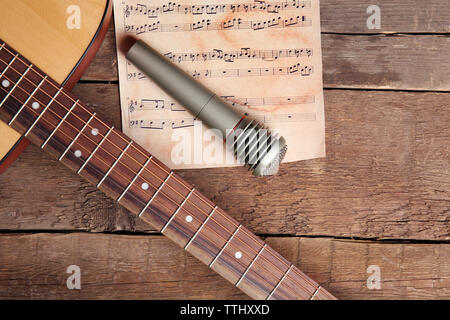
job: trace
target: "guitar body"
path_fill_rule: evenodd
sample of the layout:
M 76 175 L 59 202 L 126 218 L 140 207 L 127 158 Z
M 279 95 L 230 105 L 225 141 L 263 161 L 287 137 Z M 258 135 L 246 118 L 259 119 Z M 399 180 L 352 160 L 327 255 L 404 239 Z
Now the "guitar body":
M 97 51 L 106 34 L 112 14 L 112 0 L 3 0 L 0 12 L 0 37 L 23 54 L 34 64 L 67 89 L 71 89 L 78 81 Z M 29 143 L 27 139 L 4 123 L 0 121 L 0 174 L 6 169 Z

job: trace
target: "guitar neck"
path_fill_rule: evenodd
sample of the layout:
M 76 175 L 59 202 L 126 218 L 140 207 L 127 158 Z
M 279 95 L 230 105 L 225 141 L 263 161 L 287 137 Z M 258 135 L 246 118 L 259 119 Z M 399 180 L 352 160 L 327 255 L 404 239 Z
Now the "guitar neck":
M 247 229 L 205 197 L 201 193 L 132 140 L 100 118 L 83 103 L 6 44 L 0 41 L 0 119 L 28 138 L 35 144 L 86 179 L 113 199 L 150 224 L 251 297 L 257 299 L 335 299 L 332 295 L 303 273 Z

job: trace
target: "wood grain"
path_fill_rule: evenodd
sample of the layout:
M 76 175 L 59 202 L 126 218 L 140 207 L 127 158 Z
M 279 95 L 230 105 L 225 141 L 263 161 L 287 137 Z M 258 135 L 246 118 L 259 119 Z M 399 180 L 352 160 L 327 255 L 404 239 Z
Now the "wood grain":
M 69 16 L 66 12 L 69 6 L 73 4 L 70 0 L 52 1 L 47 1 L 38 2 L 30 1 L 8 1 L 4 3 L 0 15 L 0 38 L 29 59 L 43 70 L 59 83 L 63 83 L 88 48 L 97 31 L 107 4 L 107 0 L 98 0 L 78 3 L 79 9 L 83 14 L 83 22 L 79 28 L 70 28 L 65 25 Z
M 449 169 L 448 93 L 415 93 L 325 90 L 327 158 L 283 165 L 280 174 L 274 177 L 263 179 L 253 177 L 243 168 L 204 169 L 178 171 L 181 175 L 252 231 L 261 234 L 317 235 L 388 239 L 450 240 L 449 199 L 450 180 Z M 0 229 L 115 231 L 122 230 L 148 232 L 154 231 L 104 195 L 36 148 L 31 146 L 0 178 L 1 185 L 9 187 L 0 187 Z M 117 84 L 80 84 L 74 89 L 77 95 L 113 125 L 120 126 Z
M 428 1 L 414 0 L 403 0 L 399 1 L 383 0 L 374 1 L 370 0 L 351 0 L 343 1 L 321 0 L 321 18 L 322 32 L 343 33 L 450 33 L 450 13 L 447 0 L 432 0 Z M 370 14 L 367 14 L 367 8 L 372 5 L 376 5 L 380 8 L 381 16 L 381 29 L 368 29 L 366 23 Z
M 66 0 L 54 2 L 49 0 L 40 2 L 26 1 L 11 1 L 3 3 L 0 13 L 0 38 L 25 55 L 35 64 L 44 70 L 59 83 L 67 81 L 72 83 L 65 83 L 67 88 L 80 78 L 81 75 L 71 74 L 75 67 L 79 66 L 77 73 L 87 66 L 87 61 L 92 59 L 85 56 L 89 51 L 91 56 L 95 50 L 91 46 L 98 46 L 98 42 L 90 43 L 95 38 L 103 38 L 96 33 L 101 25 L 103 15 L 108 4 L 107 0 L 98 0 L 81 3 L 80 10 L 84 12 L 83 17 L 83 23 L 79 29 L 70 29 L 66 27 L 67 14 L 66 10 L 74 2 Z M 18 141 L 20 136 L 17 132 L 7 127 L 4 123 L 0 123 L 0 159 L 4 157 Z M 102 35 L 107 30 L 102 29 Z M 110 23 L 107 18 L 105 23 Z
M 324 87 L 329 88 L 348 88 L 414 90 L 450 91 L 450 65 L 444 62 L 450 54 L 450 37 L 443 35 L 424 34 L 420 35 L 360 35 L 322 34 L 323 67 Z M 92 64 L 82 79 L 91 80 L 118 81 L 114 30 L 113 25 L 108 32 L 104 42 Z M 351 22 L 342 14 L 340 18 L 351 26 Z
M 263 180 L 252 177 L 242 168 L 187 170 L 177 172 L 251 230 L 268 237 L 267 242 L 340 299 L 450 299 L 449 245 L 450 235 L 450 174 L 448 93 L 388 92 L 383 89 L 449 91 L 450 71 L 447 61 L 450 53 L 448 0 L 362 1 L 341 1 L 321 0 L 322 41 L 325 87 L 337 89 L 325 90 L 327 158 L 283 165 L 279 176 Z M 190 255 L 162 236 L 142 235 L 156 231 L 32 145 L 9 170 L 0 176 L 0 230 L 8 232 L 0 234 L 0 298 L 75 298 L 176 299 L 247 299 L 241 292 Z M 120 126 L 117 84 L 95 83 L 99 81 L 117 81 L 114 31 L 111 27 L 99 53 L 83 79 L 94 82 L 78 84 L 74 93 L 116 126 Z M 65 283 L 68 276 L 65 272 L 69 264 L 78 264 L 82 271 L 82 290 L 67 290 Z M 368 30 L 366 8 L 374 3 L 381 7 L 381 30 Z M 367 268 L 370 264 L 381 267 L 381 290 L 367 290 Z M 339 240 L 332 237 L 374 239 L 378 241 Z M 99 234 L 99 232 L 124 231 L 131 235 Z M 342 90 L 338 88 L 377 89 L 381 91 Z M 33 229 L 37 234 L 19 233 Z M 66 234 L 64 230 L 85 231 Z M 62 233 L 46 234 L 46 229 Z
M 138 236 L 82 233 L 54 234 L 0 234 L 0 299 L 7 299 L 166 299 L 248 299 L 245 295 L 196 259 L 162 236 Z M 395 244 L 366 241 L 354 241 L 326 239 L 268 237 L 266 241 L 341 299 L 450 299 L 450 246 L 441 244 Z M 67 290 L 66 281 L 69 276 L 66 272 L 68 265 L 78 265 L 81 270 L 81 290 Z M 381 273 L 381 290 L 367 288 L 367 268 L 372 265 L 379 266 Z
M 404 35 L 398 36 L 376 35 L 371 36 L 361 35 L 350 36 L 346 35 L 322 35 L 324 87 L 333 88 L 348 88 L 412 90 L 450 91 L 450 64 L 443 63 L 450 54 L 450 37 L 434 35 L 408 36 Z
M 113 200 L 119 203 L 172 240 L 253 299 L 297 300 L 324 299 L 336 299 L 333 295 L 310 278 L 204 196 L 192 186 L 120 131 L 104 121 L 92 110 L 40 70 L 33 67 L 28 60 L 3 43 L 0 53 L 0 82 L 9 81 L 14 85 L 3 85 L 0 91 L 1 108 L 0 118 L 14 129 L 23 134 L 34 144 L 83 177 Z M 29 98 L 39 101 L 37 107 L 32 106 Z M 183 220 L 183 214 L 186 218 L 181 224 L 174 220 L 177 216 Z M 194 230 L 193 220 L 199 222 Z
M 17 142 L 20 139 L 21 135 L 15 131 L 10 129 L 5 123 L 1 122 L 0 123 L 0 137 L 2 137 L 0 141 L 0 161 L 6 155 Z

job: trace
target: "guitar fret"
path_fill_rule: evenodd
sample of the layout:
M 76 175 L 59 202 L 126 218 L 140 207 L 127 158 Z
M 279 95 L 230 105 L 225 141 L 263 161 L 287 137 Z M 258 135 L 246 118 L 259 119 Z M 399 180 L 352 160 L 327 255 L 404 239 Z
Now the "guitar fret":
M 32 65 L 31 63 L 26 70 L 20 77 L 9 92 L 7 94 L 4 98 L 0 104 L 0 108 L 2 106 L 7 99 L 12 93 L 18 85 L 28 72 L 31 69 Z
M 316 296 L 318 292 L 321 287 L 320 285 L 319 285 L 313 294 L 309 299 L 309 300 L 313 300 L 315 296 Z
M 76 100 L 75 102 L 66 114 L 61 120 L 55 128 L 50 135 L 46 140 L 41 146 L 41 149 L 43 149 L 48 142 L 52 137 L 61 125 L 66 119 L 72 111 L 79 101 L 80 100 Z
M 171 176 L 172 176 L 173 172 L 174 171 L 171 171 L 164 181 L 161 184 L 158 188 L 155 193 L 147 203 L 144 208 L 143 208 L 139 214 L 139 218 L 142 215 L 151 203 L 158 194 L 159 192 Z
M 208 216 L 196 232 L 191 239 L 186 245 L 184 248 L 186 251 L 189 246 L 194 240 L 199 233 L 206 224 L 210 218 L 214 213 L 218 207 L 217 204 L 212 210 Z
M 62 90 L 64 88 L 60 87 L 56 94 L 55 94 L 49 102 L 44 108 L 44 109 L 39 115 L 37 118 L 29 128 L 25 134 L 24 136 L 27 136 L 29 133 L 40 119 L 46 111 L 50 105 L 59 94 Z
M 99 182 L 97 185 L 97 188 L 101 185 L 109 174 L 113 169 L 118 162 L 119 162 L 121 158 L 125 153 L 129 147 L 130 147 L 133 142 L 134 141 L 130 141 L 123 151 L 121 153 L 119 156 L 103 177 Z
M 267 245 L 268 244 L 264 244 L 264 245 L 260 250 L 256 256 L 254 258 L 250 264 L 240 278 L 235 285 L 237 287 L 245 277 L 248 272 L 251 268 L 255 262 L 262 253 L 266 247 Z
M 18 56 L 20 54 L 16 54 L 8 64 L 0 75 L 0 78 L 3 77 L 3 76 L 8 69 L 12 64 Z
M 293 267 L 292 263 L 289 268 L 285 273 L 276 286 L 271 292 L 269 296 L 265 299 L 268 300 L 269 300 L 278 288 L 283 281 L 287 276 Z
M 13 122 L 24 108 L 25 108 L 27 104 L 32 98 L 36 92 L 41 86 L 47 78 L 47 76 L 45 76 L 40 82 L 37 87 L 33 90 L 31 94 L 26 100 L 20 108 L 9 122 L 8 125 L 11 125 Z
M 113 131 L 114 127 L 115 126 L 112 126 L 102 139 L 89 156 L 77 172 L 79 175 L 82 170 L 83 170 L 87 163 L 88 163 L 95 153 L 99 148 L 103 142 L 107 139 L 108 135 Z M 84 128 L 83 129 L 84 131 Z
M 321 286 L 319 286 L 314 294 L 310 299 L 311 300 L 338 300 L 333 295 Z
M 68 146 L 61 156 L 60 156 L 58 160 L 61 161 L 72 146 L 82 133 L 86 127 L 87 127 L 90 122 L 94 117 L 96 115 L 95 111 L 90 118 L 84 125 L 81 130 L 80 130 L 72 141 Z
M 166 228 L 175 217 L 176 215 L 181 209 L 191 195 L 195 190 L 195 188 L 192 188 L 192 189 L 180 205 L 175 212 L 164 226 L 161 230 L 161 233 L 163 233 Z
M 67 98 L 60 94 L 67 92 L 20 55 L 0 40 L 0 52 L 4 61 L 4 70 L 0 70 L 0 78 L 5 77 L 4 89 L 1 93 L 0 106 L 6 122 L 18 126 L 21 131 L 30 126 L 25 133 L 37 145 L 54 155 L 114 199 L 155 227 L 172 240 L 251 297 L 259 299 L 330 299 L 334 297 L 269 247 L 265 243 L 200 193 L 193 187 L 130 139 L 99 119 L 95 113 L 67 94 Z M 12 74 L 17 65 L 19 72 Z M 24 84 L 31 79 L 31 85 Z M 166 192 L 170 187 L 174 192 Z M 47 81 L 51 86 L 43 85 Z M 129 161 L 124 155 L 135 161 Z M 21 58 L 24 63 L 19 65 Z
M 119 202 L 133 184 L 135 182 L 142 172 L 146 167 L 151 160 L 153 156 L 150 156 L 145 163 L 138 172 L 133 179 L 128 185 L 126 188 L 119 197 L 116 201 Z
M 229 239 L 227 241 L 224 245 L 221 250 L 216 256 L 213 261 L 209 264 L 210 269 L 217 260 L 230 242 L 236 234 L 240 229 L 242 225 L 240 224 Z

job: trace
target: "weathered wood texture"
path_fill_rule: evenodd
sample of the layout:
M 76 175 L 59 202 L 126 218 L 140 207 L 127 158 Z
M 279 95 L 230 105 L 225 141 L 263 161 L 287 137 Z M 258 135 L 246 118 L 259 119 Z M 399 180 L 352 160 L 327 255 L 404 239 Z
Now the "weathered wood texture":
M 267 242 L 340 299 L 436 299 L 450 299 L 450 255 L 448 241 L 450 237 L 450 132 L 449 93 L 399 92 L 325 89 L 327 158 L 282 165 L 280 175 L 266 179 L 254 178 L 241 168 L 183 170 L 179 173 L 253 232 L 268 236 Z M 13 234 L 22 230 L 122 231 L 151 233 L 156 231 L 32 145 L 0 179 L 0 229 L 10 232 L 0 235 L 0 298 L 187 298 L 246 299 L 245 295 L 195 259 L 161 236 L 95 234 L 80 232 L 65 234 Z M 450 49 L 448 0 L 364 1 L 341 1 L 321 0 L 321 8 L 324 84 L 325 88 L 384 89 L 450 91 Z M 75 93 L 115 126 L 120 126 L 118 84 L 82 83 L 75 88 Z M 118 81 L 114 31 L 111 27 L 101 49 L 83 79 L 93 81 Z M 65 286 L 67 265 L 78 264 L 82 271 L 82 290 L 68 290 Z M 381 29 L 368 30 L 366 8 L 373 3 L 381 7 Z M 381 267 L 381 290 L 368 290 L 366 284 L 369 264 Z M 380 241 L 335 240 L 331 237 L 403 240 L 399 243 Z M 427 244 L 409 243 L 405 239 L 432 240 Z M 279 237 L 280 235 L 321 236 L 332 238 Z
M 446 62 L 450 54 L 450 37 L 443 35 L 358 35 L 322 34 L 323 65 L 324 87 L 329 88 L 356 88 L 449 91 L 450 87 L 450 64 Z M 98 54 L 82 79 L 91 80 L 118 81 L 117 62 L 115 45 L 114 28 L 111 27 Z M 354 24 L 341 13 L 340 18 L 351 27 L 359 24 Z M 321 31 L 327 31 L 326 27 Z
M 344 1 L 324 0 L 320 0 L 321 8 L 321 18 L 322 32 L 345 33 L 450 33 L 450 13 L 448 0 L 432 0 L 428 1 L 416 0 L 379 0 L 375 1 L 369 0 L 348 0 Z M 367 13 L 368 6 L 377 5 L 380 9 L 381 25 L 381 29 L 369 29 L 367 26 L 367 20 L 372 14 Z
M 4 234 L 0 237 L 0 299 L 143 299 L 248 299 L 244 294 L 190 255 L 162 236 L 136 236 L 80 233 L 58 234 Z M 450 299 L 450 246 L 441 244 L 397 244 L 349 241 L 317 238 L 266 238 L 267 242 L 341 299 Z M 69 276 L 66 272 L 69 265 L 78 265 L 81 270 L 81 290 L 68 290 L 66 283 Z M 372 273 L 367 273 L 367 268 L 372 265 L 380 267 L 380 289 L 368 289 L 367 280 Z
M 434 90 L 446 91 L 450 90 L 450 64 L 445 62 L 450 54 L 450 37 L 437 35 L 425 35 L 419 36 L 403 35 L 397 36 L 375 35 L 371 36 L 361 35 L 354 36 L 332 35 L 322 35 L 324 87 L 333 88 L 368 88 L 383 89 Z
M 316 235 L 388 239 L 450 240 L 449 208 L 450 198 L 449 144 L 450 134 L 449 130 L 448 93 L 415 93 L 325 90 L 327 158 L 282 165 L 279 175 L 264 179 L 252 177 L 244 168 L 205 169 L 179 171 L 188 181 L 195 184 L 201 191 L 254 232 L 261 234 Z M 30 147 L 0 178 L 1 188 L 0 229 L 51 229 L 105 231 L 123 230 L 148 232 L 153 230 L 101 193 L 35 147 Z M 120 127 L 118 89 L 116 84 L 80 84 L 74 89 L 76 93 L 103 117 Z

